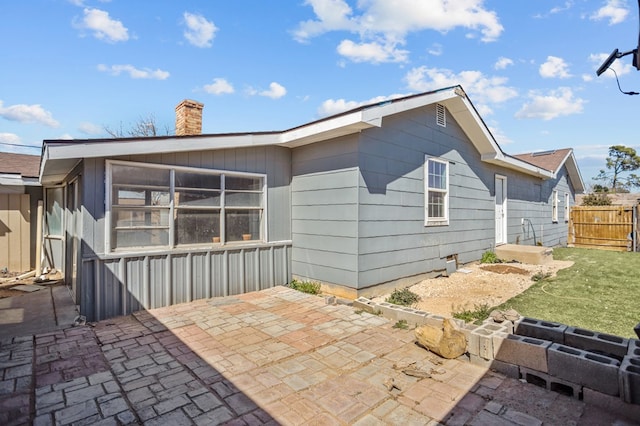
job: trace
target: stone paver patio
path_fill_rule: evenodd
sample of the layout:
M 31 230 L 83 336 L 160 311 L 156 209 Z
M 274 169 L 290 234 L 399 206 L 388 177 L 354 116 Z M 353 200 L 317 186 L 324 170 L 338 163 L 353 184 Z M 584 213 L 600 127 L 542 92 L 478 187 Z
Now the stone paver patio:
M 612 406 L 602 409 L 601 395 L 585 395 L 584 402 L 500 375 L 460 360 L 443 360 L 414 344 L 413 330 L 395 329 L 389 319 L 358 312 L 346 305 L 326 305 L 324 299 L 281 287 L 254 293 L 193 302 L 103 321 L 91 326 L 82 326 L 39 335 L 6 339 L 0 342 L 0 424 L 118 425 L 123 424 L 167 425 L 260 424 L 446 425 L 633 424 L 640 416 L 639 406 Z M 409 377 L 400 370 L 407 366 L 433 374 L 430 378 Z M 396 387 L 387 390 L 391 379 Z

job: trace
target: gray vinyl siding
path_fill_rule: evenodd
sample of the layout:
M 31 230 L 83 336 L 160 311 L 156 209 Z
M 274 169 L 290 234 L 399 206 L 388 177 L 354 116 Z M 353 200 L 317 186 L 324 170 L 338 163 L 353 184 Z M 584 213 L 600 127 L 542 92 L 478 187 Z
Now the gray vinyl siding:
M 232 295 L 288 283 L 291 275 L 291 205 L 290 201 L 291 153 L 289 149 L 277 147 L 244 148 L 172 154 L 153 154 L 113 158 L 118 160 L 267 174 L 267 227 L 268 241 L 257 244 L 216 248 L 198 246 L 146 252 L 105 253 L 105 158 L 85 159 L 83 163 L 82 194 L 82 258 L 79 277 L 81 313 L 92 321 L 130 313 L 136 310 L 160 307 L 207 297 Z
M 291 189 L 293 254 L 291 267 L 293 275 L 302 279 L 320 281 L 352 288 L 357 287 L 358 236 L 358 179 L 357 156 L 357 136 L 351 136 L 321 143 L 308 145 L 294 149 L 292 155 L 292 184 Z
M 492 193 L 494 175 L 480 159 L 478 153 L 453 119 L 448 118 L 446 128 L 435 125 L 435 106 L 429 106 L 406 114 L 384 118 L 383 127 L 362 132 L 359 147 L 360 180 L 359 184 L 359 288 L 364 289 L 385 282 L 444 269 L 447 256 L 456 255 L 461 263 L 478 259 L 494 243 L 494 201 Z M 449 226 L 425 226 L 424 155 L 449 160 Z

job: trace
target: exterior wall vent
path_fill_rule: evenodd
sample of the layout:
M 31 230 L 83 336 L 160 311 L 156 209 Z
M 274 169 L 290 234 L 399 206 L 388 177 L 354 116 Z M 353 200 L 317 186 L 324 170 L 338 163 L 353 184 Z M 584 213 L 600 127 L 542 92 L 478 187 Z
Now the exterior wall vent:
M 443 127 L 446 127 L 446 109 L 444 105 L 440 103 L 436 104 L 436 124 Z

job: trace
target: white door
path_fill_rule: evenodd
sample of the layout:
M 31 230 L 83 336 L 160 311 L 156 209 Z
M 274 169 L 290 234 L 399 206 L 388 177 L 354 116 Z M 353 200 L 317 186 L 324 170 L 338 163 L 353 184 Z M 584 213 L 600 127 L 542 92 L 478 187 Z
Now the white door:
M 505 176 L 495 175 L 495 235 L 496 245 L 507 244 L 507 180 Z

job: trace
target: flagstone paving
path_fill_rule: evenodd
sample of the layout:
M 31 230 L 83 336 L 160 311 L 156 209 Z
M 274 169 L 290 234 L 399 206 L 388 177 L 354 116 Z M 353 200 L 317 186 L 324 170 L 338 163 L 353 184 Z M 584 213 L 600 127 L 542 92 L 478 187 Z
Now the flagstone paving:
M 0 424 L 118 425 L 133 424 L 158 425 L 270 424 L 367 425 L 448 425 L 633 424 L 640 416 L 640 410 L 608 410 L 513 379 L 460 360 L 444 360 L 415 345 L 412 331 L 393 328 L 393 323 L 382 317 L 358 312 L 346 305 L 327 305 L 324 299 L 281 287 L 253 293 L 200 301 L 137 313 L 88 325 L 32 336 L 11 338 L 0 341 Z M 429 379 L 409 376 L 399 370 L 406 366 L 433 374 Z

